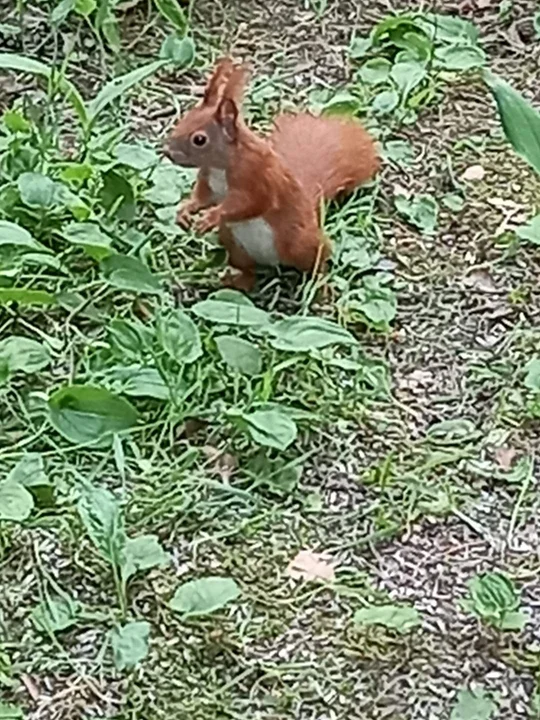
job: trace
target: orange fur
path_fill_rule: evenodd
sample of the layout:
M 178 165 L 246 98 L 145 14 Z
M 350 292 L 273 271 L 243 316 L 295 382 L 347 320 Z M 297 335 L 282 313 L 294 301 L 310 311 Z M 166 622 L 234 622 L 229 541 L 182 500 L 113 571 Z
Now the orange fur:
M 348 192 L 372 177 L 380 167 L 373 140 L 357 121 L 315 117 L 307 113 L 279 116 L 275 122 L 275 128 L 268 140 L 260 138 L 244 124 L 239 109 L 247 73 L 245 67 L 223 58 L 219 63 L 207 85 L 203 102 L 180 119 L 171 133 L 168 147 L 170 159 L 183 165 L 199 167 L 199 176 L 191 197 L 179 207 L 178 222 L 184 224 L 194 212 L 209 207 L 196 221 L 195 228 L 203 233 L 218 226 L 220 240 L 228 253 L 229 264 L 239 272 L 227 278 L 227 283 L 249 291 L 255 279 L 255 262 L 245 248 L 238 245 L 231 229 L 232 224 L 259 218 L 271 231 L 271 240 L 280 263 L 307 272 L 322 268 L 329 254 L 329 244 L 319 226 L 319 207 L 322 199 L 331 199 L 343 191 Z M 224 197 L 214 197 L 211 185 L 211 175 L 217 171 L 224 172 L 226 191 Z M 196 146 L 202 132 L 206 138 L 205 146 Z
M 273 147 L 290 171 L 300 182 L 314 203 L 318 203 L 322 197 L 328 201 L 342 192 L 349 192 L 375 175 L 380 164 L 372 138 L 360 124 L 352 119 L 345 120 L 332 117 L 318 117 L 305 113 L 295 115 L 280 115 L 275 122 L 275 128 L 270 138 Z

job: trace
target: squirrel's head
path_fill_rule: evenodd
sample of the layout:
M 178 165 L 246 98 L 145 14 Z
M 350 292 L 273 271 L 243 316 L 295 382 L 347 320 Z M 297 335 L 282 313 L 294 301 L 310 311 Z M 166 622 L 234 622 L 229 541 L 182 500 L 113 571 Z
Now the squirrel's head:
M 177 121 L 167 141 L 165 153 L 175 164 L 190 167 L 227 169 L 230 147 L 237 140 L 239 126 L 241 122 L 240 109 L 247 73 L 246 66 L 237 65 L 228 57 L 218 62 L 214 71 L 207 83 L 202 101 Z

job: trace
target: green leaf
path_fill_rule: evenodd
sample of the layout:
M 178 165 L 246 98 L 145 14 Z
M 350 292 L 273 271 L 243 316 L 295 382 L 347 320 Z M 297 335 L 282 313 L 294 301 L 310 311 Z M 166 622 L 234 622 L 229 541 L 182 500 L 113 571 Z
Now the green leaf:
M 519 609 L 520 599 L 513 583 L 506 575 L 496 572 L 487 572 L 476 576 L 469 583 L 469 594 L 466 604 L 476 615 L 499 628 L 504 630 L 505 620 L 510 615 L 507 629 L 513 629 L 516 624 L 520 630 L 527 618 L 523 613 L 515 614 Z
M 362 287 L 351 293 L 351 297 L 346 302 L 346 306 L 362 314 L 366 323 L 375 329 L 382 331 L 388 331 L 389 325 L 395 318 L 397 311 L 397 300 L 394 291 L 387 284 L 388 276 L 381 274 L 365 276 L 362 280 Z
M 394 90 L 385 90 L 375 96 L 371 106 L 374 112 L 382 114 L 390 113 L 395 110 L 399 103 L 399 94 Z
M 93 177 L 95 170 L 93 166 L 88 163 L 70 162 L 64 164 L 63 168 L 60 174 L 61 179 L 67 183 L 75 185 L 76 187 L 80 187 L 85 181 Z
M 530 618 L 526 611 L 516 610 L 518 611 L 509 611 L 504 613 L 498 625 L 501 630 L 516 631 L 521 631 L 525 626 Z
M 405 633 L 421 624 L 421 618 L 419 613 L 414 607 L 391 605 L 383 605 L 377 606 L 373 605 L 359 610 L 354 614 L 354 621 L 356 625 L 363 626 L 381 625 L 395 630 L 401 633 Z
M 34 251 L 38 251 L 42 252 L 47 250 L 44 246 L 37 242 L 27 230 L 16 224 L 9 221 L 0 220 L 0 246 L 15 246 Z
M 34 172 L 25 172 L 19 176 L 17 184 L 23 202 L 30 207 L 50 208 L 61 203 L 61 185 L 43 174 Z
M 115 668 L 120 671 L 132 669 L 140 662 L 145 659 L 148 653 L 148 644 L 151 626 L 147 621 L 137 621 L 128 623 L 122 627 L 118 627 L 111 631 L 111 638 Z
M 58 390 L 51 396 L 48 402 L 50 421 L 57 431 L 70 441 L 77 444 L 89 444 L 110 445 L 112 438 L 112 434 L 126 430 L 135 425 L 138 415 L 134 407 L 127 401 L 102 388 L 89 385 L 71 385 Z
M 170 561 L 170 557 L 168 553 L 164 551 L 157 536 L 153 535 L 143 535 L 133 539 L 127 539 L 125 544 L 123 553 L 122 574 L 126 581 L 137 572 L 146 570 L 154 567 L 167 565 Z
M 161 400 L 170 400 L 170 392 L 169 387 L 158 369 L 154 367 L 142 367 L 138 365 L 131 366 L 111 368 L 110 377 L 119 384 L 113 388 L 117 392 L 130 396 L 137 397 L 148 397 Z
M 373 58 L 362 65 L 359 72 L 359 76 L 365 83 L 373 85 L 379 84 L 385 82 L 389 77 L 392 69 L 392 65 L 390 61 L 384 58 Z
M 373 267 L 378 260 L 380 255 L 378 250 L 374 249 L 372 245 L 364 236 L 357 234 L 351 235 L 345 233 L 339 245 L 337 258 L 340 264 L 353 267 L 359 270 L 364 271 Z
M 259 375 L 262 368 L 262 356 L 259 348 L 252 343 L 244 339 L 228 335 L 223 335 L 215 338 L 218 350 L 222 358 L 231 369 L 245 375 L 252 376 Z
M 397 196 L 395 200 L 396 207 L 401 214 L 405 215 L 410 222 L 421 230 L 425 234 L 433 234 L 437 225 L 439 208 L 436 199 L 430 195 L 424 194 L 408 199 L 403 196 Z
M 152 149 L 137 143 L 120 143 L 115 149 L 115 156 L 118 162 L 140 171 L 144 171 L 157 165 L 160 161 L 158 154 Z
M 515 151 L 520 155 L 534 168 L 536 172 L 540 174 L 540 114 L 520 93 L 515 90 L 506 82 L 490 72 L 484 72 L 484 78 L 494 97 L 497 104 L 502 125 L 507 139 L 512 145 Z
M 524 380 L 525 387 L 536 392 L 540 392 L 540 358 L 533 358 L 526 364 L 524 369 L 526 373 Z
M 45 470 L 43 458 L 39 453 L 26 453 L 12 469 L 7 477 L 7 481 L 15 482 L 27 487 L 31 487 L 35 485 L 44 485 L 49 483 Z
M 250 326 L 264 326 L 270 323 L 270 318 L 266 312 L 255 307 L 251 301 L 240 293 L 235 291 L 230 291 L 226 294 L 216 293 L 206 300 L 197 303 L 190 308 L 197 316 L 209 321 L 227 325 Z
M 119 26 L 115 16 L 111 10 L 104 17 L 103 21 L 100 23 L 99 28 L 109 47 L 113 53 L 118 54 L 121 48 L 121 40 Z
M 57 301 L 55 296 L 45 291 L 22 289 L 24 288 L 0 288 L 0 304 L 5 304 L 9 302 L 15 302 L 22 305 L 54 305 Z
M 134 219 L 136 211 L 135 194 L 132 186 L 129 180 L 120 173 L 114 170 L 110 170 L 102 175 L 102 185 L 100 193 L 100 198 L 104 207 L 109 213 L 113 213 L 118 219 L 130 222 Z
M 2 122 L 9 131 L 13 133 L 28 133 L 31 129 L 32 125 L 26 118 L 22 111 L 13 109 L 5 111 L 2 117 Z
M 175 611 L 182 613 L 186 616 L 207 615 L 222 608 L 239 597 L 240 589 L 235 581 L 230 578 L 215 577 L 211 576 L 183 583 L 176 591 L 170 602 L 171 608 Z
M 426 77 L 427 73 L 425 65 L 417 61 L 411 60 L 397 63 L 392 67 L 390 75 L 400 90 L 405 99 L 413 89 Z
M 365 38 L 359 37 L 354 37 L 351 43 L 349 50 L 349 54 L 351 58 L 356 59 L 360 59 L 364 57 L 368 53 L 372 46 L 372 39 L 369 37 Z
M 470 44 L 475 45 L 479 37 L 479 32 L 476 26 L 471 22 L 455 16 L 446 14 L 425 13 L 423 17 L 418 17 L 416 21 L 427 34 L 438 43 L 444 42 L 451 44 Z
M 97 224 L 89 222 L 75 222 L 69 224 L 62 229 L 62 236 L 71 243 L 82 246 L 89 256 L 99 261 L 100 260 L 111 255 L 113 251 L 111 247 L 112 240 L 109 236 L 102 232 L 100 228 Z
M 246 426 L 249 433 L 254 441 L 263 446 L 275 448 L 279 450 L 285 450 L 293 443 L 297 436 L 297 427 L 293 419 L 276 409 L 269 410 L 260 410 L 250 413 L 243 413 L 239 416 Z
M 157 332 L 158 341 L 166 353 L 179 364 L 192 363 L 202 356 L 202 348 L 199 330 L 191 318 L 182 311 L 175 310 L 162 317 L 158 323 Z
M 400 61 L 407 61 L 414 60 L 427 61 L 431 58 L 433 51 L 433 43 L 419 27 L 412 28 L 404 32 L 394 38 L 393 43 L 397 47 L 402 49 L 396 56 L 395 60 Z
M 87 17 L 92 14 L 96 8 L 97 3 L 96 0 L 75 0 L 75 10 L 80 16 Z
M 88 111 L 89 123 L 94 123 L 99 115 L 112 103 L 130 89 L 152 75 L 167 63 L 163 60 L 157 60 L 152 62 L 114 79 L 105 84 L 88 106 Z
M 187 27 L 187 18 L 185 12 L 179 4 L 177 0 L 155 0 L 155 4 L 159 12 L 182 34 L 184 33 Z
M 51 361 L 50 354 L 48 348 L 39 342 L 30 338 L 15 335 L 6 338 L 0 341 L 0 366 L 4 366 L 9 374 L 18 372 L 29 373 L 37 372 L 50 365 Z
M 0 521 L 5 520 L 21 522 L 28 518 L 34 506 L 34 502 L 31 494 L 20 483 L 9 481 L 0 482 Z
M 485 65 L 486 61 L 486 56 L 483 50 L 479 47 L 468 45 L 451 45 L 447 47 L 439 48 L 435 51 L 435 56 L 438 62 L 442 64 L 445 69 L 453 71 L 462 71 L 479 68 Z
M 24 716 L 22 708 L 17 705 L 0 702 L 0 720 L 23 720 Z
M 536 12 L 533 18 L 533 24 L 537 39 L 538 38 L 540 38 L 540 11 Z
M 401 140 L 395 140 L 393 141 L 388 141 L 384 146 L 384 153 L 387 159 L 400 165 L 407 166 L 412 162 L 414 155 L 410 142 Z
M 431 425 L 427 432 L 428 437 L 435 440 L 440 443 L 449 444 L 455 444 L 467 441 L 474 437 L 476 433 L 476 428 L 473 422 L 466 418 L 456 418 L 435 423 Z
M 109 325 L 109 341 L 114 351 L 122 357 L 138 359 L 142 357 L 151 348 L 153 336 L 152 331 L 140 321 L 136 320 L 114 319 Z
M 6 482 L 12 482 L 20 484 L 30 491 L 38 505 L 42 507 L 51 507 L 54 503 L 54 495 L 55 487 L 49 480 L 46 473 L 43 458 L 39 453 L 26 453 L 10 472 L 6 478 Z
M 463 689 L 459 691 L 456 704 L 452 710 L 451 716 L 451 720 L 489 720 L 498 707 L 482 687 L 478 687 L 473 690 Z
M 104 558 L 114 565 L 120 568 L 123 566 L 123 560 L 127 539 L 125 534 L 123 520 L 118 501 L 112 493 L 105 488 L 90 485 L 86 485 L 82 491 L 77 507 L 80 518 L 92 542 L 101 553 Z
M 347 91 L 341 91 L 336 93 L 323 104 L 323 113 L 326 115 L 353 115 L 359 112 L 362 108 L 362 104 L 358 97 L 355 96 Z
M 450 193 L 442 196 L 442 202 L 445 207 L 450 210 L 454 212 L 458 212 L 463 209 L 464 205 L 464 199 L 459 195 L 454 193 Z
M 160 164 L 154 170 L 151 177 L 153 187 L 145 193 L 145 199 L 153 204 L 163 206 L 168 206 L 177 204 L 181 197 L 191 185 L 193 180 L 193 175 L 191 170 L 170 164 Z
M 533 478 L 534 470 L 534 459 L 528 456 L 526 456 L 519 459 L 513 468 L 505 474 L 504 478 L 507 483 L 511 484 L 528 485 Z
M 520 226 L 515 230 L 516 234 L 520 239 L 527 240 L 535 244 L 540 245 L 540 214 L 532 218 L 526 225 Z
M 163 43 L 160 50 L 159 57 L 173 63 L 179 67 L 184 67 L 190 65 L 193 61 L 195 57 L 195 45 L 192 39 L 188 37 L 180 38 L 175 35 L 170 35 Z
M 372 40 L 374 45 L 381 46 L 388 45 L 396 47 L 402 47 L 402 39 L 407 35 L 412 32 L 418 33 L 421 28 L 418 15 L 410 13 L 402 13 L 395 15 L 389 15 L 383 18 L 373 29 L 371 34 Z
M 118 254 L 114 254 L 101 261 L 100 266 L 104 276 L 109 284 L 119 289 L 140 293 L 159 294 L 161 291 L 161 284 L 159 278 L 152 274 L 148 267 L 139 260 L 130 256 Z
M 13 53 L 0 53 L 0 69 L 11 70 L 45 77 L 50 79 L 53 73 L 53 69 L 44 63 L 24 56 Z M 58 87 L 65 95 L 67 99 L 73 106 L 83 126 L 85 126 L 88 119 L 86 107 L 81 95 L 75 87 L 67 79 L 56 74 L 55 78 L 58 83 Z
M 254 482 L 256 487 L 263 486 L 271 493 L 283 497 L 291 494 L 298 485 L 302 474 L 303 469 L 301 465 L 287 460 L 282 457 L 274 459 L 270 459 L 267 455 L 266 451 L 260 451 L 247 465 L 246 470 Z
M 357 344 L 357 340 L 352 336 L 350 332 L 333 321 L 316 317 L 299 317 L 289 317 L 274 324 L 269 330 L 273 337 L 270 341 L 271 345 L 278 350 L 297 351 L 307 351 L 334 345 L 350 345 Z
M 51 597 L 47 596 L 40 604 L 35 607 L 31 614 L 31 618 L 36 627 L 40 630 L 49 633 L 56 633 L 71 627 L 77 623 L 80 610 L 80 604 L 68 596 L 59 597 Z
M 66 19 L 70 12 L 74 9 L 75 5 L 75 0 L 61 0 L 53 9 L 50 17 L 50 21 L 53 26 L 58 26 Z

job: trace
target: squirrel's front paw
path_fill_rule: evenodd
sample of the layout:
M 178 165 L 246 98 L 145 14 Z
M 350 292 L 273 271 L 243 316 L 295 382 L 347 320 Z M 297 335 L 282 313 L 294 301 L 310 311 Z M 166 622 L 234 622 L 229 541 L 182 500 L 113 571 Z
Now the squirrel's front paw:
M 184 228 L 188 228 L 193 214 L 197 208 L 196 203 L 189 199 L 184 201 L 179 205 L 176 216 L 176 221 L 178 225 Z
M 194 226 L 196 233 L 203 234 L 217 227 L 220 222 L 220 211 L 216 208 L 212 208 L 204 213 L 195 221 Z
M 253 289 L 255 282 L 255 274 L 253 270 L 242 270 L 234 268 L 227 268 L 221 279 L 222 284 L 226 287 L 249 292 Z

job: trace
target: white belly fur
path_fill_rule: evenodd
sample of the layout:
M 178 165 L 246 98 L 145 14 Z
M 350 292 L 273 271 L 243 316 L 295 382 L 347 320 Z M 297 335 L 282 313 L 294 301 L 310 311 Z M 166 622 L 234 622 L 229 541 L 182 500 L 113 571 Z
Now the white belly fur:
M 227 223 L 237 244 L 243 248 L 246 252 L 257 264 L 266 265 L 278 265 L 279 259 L 275 247 L 274 234 L 270 225 L 261 217 L 239 222 Z M 212 169 L 209 174 L 209 184 L 214 196 L 214 200 L 218 203 L 224 199 L 228 192 L 228 188 L 225 170 Z

